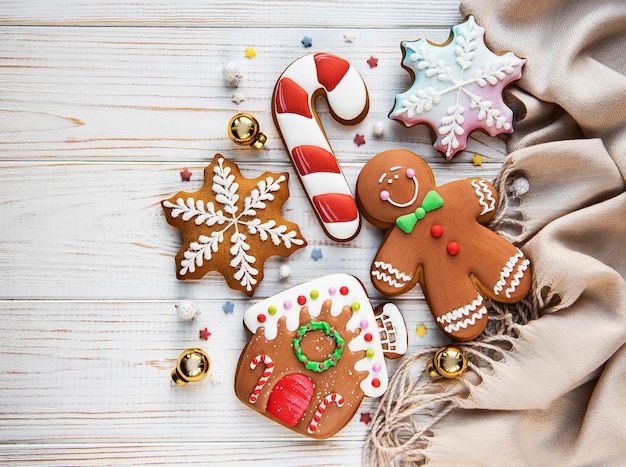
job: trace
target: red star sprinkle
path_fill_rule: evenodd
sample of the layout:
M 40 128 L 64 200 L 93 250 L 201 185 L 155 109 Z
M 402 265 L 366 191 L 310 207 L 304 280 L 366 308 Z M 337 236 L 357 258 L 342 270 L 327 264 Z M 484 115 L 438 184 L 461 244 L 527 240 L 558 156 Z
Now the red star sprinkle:
M 192 177 L 192 172 L 185 168 L 184 170 L 180 172 L 180 174 L 183 182 L 184 181 L 190 181 L 191 175 Z
M 358 146 L 360 146 L 366 143 L 364 135 L 358 134 L 357 134 L 354 139 L 354 143 Z
M 371 56 L 367 61 L 367 62 L 371 69 L 372 68 L 377 67 L 378 63 L 378 58 Z
M 205 328 L 199 331 L 199 335 L 200 339 L 208 340 L 208 338 L 212 335 L 211 332 L 209 332 L 208 328 L 205 327 Z
M 365 424 L 367 425 L 370 423 L 371 419 L 371 415 L 369 412 L 365 412 L 360 414 L 360 421 Z

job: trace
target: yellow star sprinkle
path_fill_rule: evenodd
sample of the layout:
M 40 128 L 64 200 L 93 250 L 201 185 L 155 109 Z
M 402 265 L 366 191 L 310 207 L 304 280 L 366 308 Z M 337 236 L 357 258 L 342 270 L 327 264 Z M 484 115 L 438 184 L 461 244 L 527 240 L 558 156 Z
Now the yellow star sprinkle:
M 484 158 L 483 156 L 477 153 L 476 152 L 473 158 L 471 159 L 474 166 L 481 166 Z
M 254 47 L 249 47 L 245 49 L 245 56 L 250 59 L 251 59 L 257 55 L 256 51 L 255 51 Z
M 425 325 L 424 324 L 421 324 L 417 325 L 415 333 L 420 337 L 424 337 L 428 331 Z

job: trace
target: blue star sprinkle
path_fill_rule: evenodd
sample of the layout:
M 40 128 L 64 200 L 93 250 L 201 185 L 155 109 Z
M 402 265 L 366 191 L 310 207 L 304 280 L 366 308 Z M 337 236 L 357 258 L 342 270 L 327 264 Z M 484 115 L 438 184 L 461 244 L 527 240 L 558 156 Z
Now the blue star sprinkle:
M 226 302 L 225 302 L 222 308 L 225 314 L 232 314 L 234 311 L 234 303 L 228 301 Z
M 303 36 L 305 37 L 301 40 L 302 45 L 306 48 L 311 47 L 312 45 L 312 38 L 307 36 Z
M 311 258 L 316 261 L 323 258 L 323 256 L 321 248 L 313 248 L 313 250 L 311 254 Z

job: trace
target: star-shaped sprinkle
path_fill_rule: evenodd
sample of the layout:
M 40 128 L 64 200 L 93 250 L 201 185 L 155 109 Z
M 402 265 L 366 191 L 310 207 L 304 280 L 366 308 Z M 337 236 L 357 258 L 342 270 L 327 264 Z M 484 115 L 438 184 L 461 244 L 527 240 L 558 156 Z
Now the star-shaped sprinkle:
M 376 58 L 372 56 L 370 56 L 370 57 L 367 61 L 367 62 L 371 69 L 378 66 L 378 58 Z
M 267 258 L 274 255 L 286 257 L 307 245 L 297 225 L 284 219 L 281 214 L 282 206 L 289 196 L 288 174 L 267 172 L 251 179 L 243 177 L 237 165 L 217 153 L 212 162 L 204 171 L 204 183 L 197 192 L 180 192 L 161 203 L 168 223 L 182 232 L 183 241 L 182 246 L 176 256 L 176 274 L 179 279 L 199 279 L 212 270 L 222 274 L 230 287 L 251 296 L 263 277 L 263 265 Z
M 205 326 L 205 328 L 200 330 L 199 333 L 199 338 L 201 339 L 208 340 L 208 338 L 212 335 L 210 331 Z
M 366 143 L 364 135 L 360 134 L 356 134 L 355 139 L 354 137 L 353 141 L 357 146 L 360 146 Z
M 513 133 L 512 110 L 503 102 L 502 93 L 507 85 L 520 78 L 526 60 L 510 52 L 495 55 L 484 43 L 485 29 L 476 24 L 473 16 L 468 16 L 465 22 L 453 27 L 451 39 L 442 44 L 435 44 L 423 38 L 412 42 L 402 42 L 403 57 L 402 65 L 411 75 L 413 81 L 409 89 L 397 95 L 389 117 L 408 127 L 418 124 L 426 124 L 432 128 L 436 137 L 434 148 L 441 152 L 447 161 L 466 148 L 467 138 L 472 131 L 480 129 L 493 136 L 503 133 Z
M 353 32 L 349 31 L 345 33 L 344 34 L 344 38 L 345 42 L 349 42 L 352 43 L 355 41 L 356 37 L 356 36 Z
M 301 42 L 304 47 L 307 48 L 312 46 L 312 38 L 308 36 L 304 36 Z
M 246 100 L 241 92 L 235 92 L 233 95 L 231 100 L 238 105 L 243 101 Z
M 222 382 L 222 378 L 220 373 L 211 372 L 209 375 L 209 380 L 213 386 L 221 383 Z
M 416 328 L 415 334 L 420 337 L 424 337 L 427 333 L 428 331 L 424 323 L 417 325 Z
M 254 47 L 249 47 L 245 49 L 245 56 L 249 59 L 250 59 L 254 58 L 257 54 L 257 53 Z
M 474 166 L 482 166 L 483 161 L 484 157 L 481 155 L 477 153 L 475 153 L 471 160 Z
M 180 172 L 181 177 L 182 181 L 190 181 L 192 174 L 193 173 L 186 168 L 184 170 Z
M 311 255 L 311 257 L 314 261 L 318 261 L 318 260 L 323 258 L 323 256 L 321 248 L 313 248 Z
M 371 421 L 371 414 L 368 412 L 364 412 L 360 414 L 360 422 L 365 423 L 363 424 L 368 425 Z
M 232 314 L 234 311 L 234 303 L 229 301 L 227 301 L 223 304 L 222 309 L 225 314 Z

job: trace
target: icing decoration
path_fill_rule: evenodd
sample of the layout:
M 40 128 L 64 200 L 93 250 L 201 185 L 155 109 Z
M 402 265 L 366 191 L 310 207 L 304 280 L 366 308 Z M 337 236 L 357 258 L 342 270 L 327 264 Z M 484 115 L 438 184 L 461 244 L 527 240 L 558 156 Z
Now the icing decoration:
M 465 149 L 468 135 L 478 128 L 493 136 L 503 133 L 512 133 L 512 110 L 502 101 L 502 93 L 505 87 L 522 76 L 522 68 L 526 61 L 510 52 L 495 54 L 484 44 L 484 28 L 476 24 L 473 16 L 468 16 L 464 22 L 453 27 L 448 41 L 442 44 L 435 44 L 425 39 L 409 42 L 405 41 L 401 44 L 403 55 L 402 65 L 411 75 L 413 82 L 409 89 L 396 96 L 395 105 L 388 117 L 409 127 L 423 122 L 433 128 L 436 136 L 434 147 L 445 155 L 446 160 L 450 160 L 459 152 Z
M 442 207 L 444 203 L 440 195 L 436 191 L 432 190 L 426 194 L 420 206 L 412 213 L 400 216 L 396 219 L 396 223 L 401 230 L 408 234 L 412 232 L 417 222 L 425 217 L 426 213 Z
M 301 433 L 317 438 L 327 438 L 347 424 L 358 408 L 363 397 L 379 397 L 389 385 L 385 358 L 395 358 L 407 351 L 408 339 L 405 325 L 399 310 L 391 303 L 373 309 L 363 285 L 355 276 L 344 274 L 333 274 L 294 287 L 252 305 L 244 314 L 244 326 L 252 335 L 242 353 L 235 378 L 235 391 L 242 401 L 259 412 Z M 251 360 L 259 362 L 263 354 L 273 360 L 273 367 L 262 374 L 249 372 L 245 364 Z M 321 416 L 329 403 L 341 400 L 345 404 L 340 412 L 333 410 L 331 416 Z M 294 304 L 290 310 L 280 305 L 288 302 Z M 295 305 L 300 297 L 307 301 L 304 305 Z M 260 323 L 256 317 L 261 314 L 267 318 Z M 312 421 L 318 422 L 314 430 L 310 430 Z M 270 308 L 276 313 L 267 313 Z
M 383 151 L 369 160 L 359 174 L 356 187 L 357 202 L 364 217 L 375 226 L 385 231 L 381 245 L 373 258 L 370 274 L 373 285 L 380 293 L 391 296 L 406 293 L 419 283 L 439 329 L 449 337 L 459 340 L 471 340 L 481 333 L 487 323 L 487 311 L 483 304 L 485 298 L 507 303 L 520 301 L 530 290 L 532 281 L 529 261 L 518 248 L 486 226 L 496 214 L 498 206 L 498 193 L 488 181 L 477 178 L 458 180 L 437 186 L 432 171 L 425 161 L 411 152 L 399 149 Z M 411 205 L 403 202 L 408 199 L 415 199 Z M 381 196 L 381 190 L 386 191 L 385 196 Z
M 261 354 L 251 359 L 250 367 L 253 371 L 259 363 L 264 363 L 264 370 L 261 377 L 260 377 L 254 390 L 252 394 L 250 395 L 249 400 L 251 403 L 255 403 L 261 390 L 271 375 L 273 371 L 274 367 L 274 363 L 272 358 L 265 354 Z
M 280 216 L 280 208 L 289 195 L 287 183 L 288 174 L 266 173 L 254 179 L 247 179 L 242 176 L 236 164 L 228 161 L 218 154 L 204 171 L 205 181 L 200 190 L 192 193 L 180 192 L 162 203 L 168 222 L 183 233 L 183 246 L 176 256 L 177 274 L 178 279 L 199 279 L 212 269 L 222 273 L 230 287 L 237 289 L 251 296 L 263 276 L 262 264 L 271 255 L 288 256 L 306 244 L 296 224 L 287 221 Z
M 307 430 L 309 434 L 314 433 L 317 429 L 319 422 L 327 407 L 327 406 L 333 402 L 340 408 L 344 406 L 344 399 L 342 395 L 338 393 L 332 393 L 327 395 L 319 405 L 309 425 Z
M 336 241 L 348 241 L 358 234 L 361 223 L 353 196 L 319 120 L 314 103 L 316 96 L 325 94 L 334 118 L 344 124 L 353 124 L 362 120 L 368 112 L 369 102 L 366 86 L 356 69 L 347 61 L 337 56 L 325 53 L 318 53 L 303 56 L 288 66 L 278 80 L 273 94 L 272 109 L 274 120 L 307 195 L 327 235 Z
M 257 53 L 254 47 L 249 47 L 245 49 L 245 56 L 250 59 L 254 58 L 257 54 Z
M 299 329 L 293 341 L 292 347 L 299 361 L 303 363 L 307 369 L 317 372 L 326 371 L 329 367 L 337 364 L 340 358 L 344 348 L 345 342 L 341 335 L 326 322 L 315 322 L 313 321 Z M 310 360 L 307 356 L 302 353 L 301 342 L 308 331 L 320 330 L 326 335 L 334 339 L 335 343 L 335 349 L 325 361 L 321 362 Z

